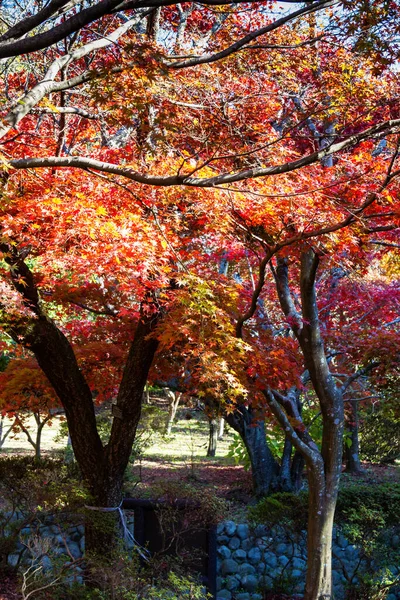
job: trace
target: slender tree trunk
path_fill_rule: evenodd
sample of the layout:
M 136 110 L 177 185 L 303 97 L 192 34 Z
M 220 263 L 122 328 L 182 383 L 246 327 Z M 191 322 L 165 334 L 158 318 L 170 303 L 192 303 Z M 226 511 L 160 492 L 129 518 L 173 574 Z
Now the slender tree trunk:
M 291 492 L 293 488 L 292 484 L 291 473 L 291 464 L 292 444 L 289 438 L 286 436 L 285 440 L 281 463 L 277 480 L 277 487 L 280 491 L 287 492 Z
M 15 424 L 15 419 L 14 421 L 5 431 L 3 434 L 4 429 L 4 425 L 5 417 L 1 415 L 0 424 L 0 450 L 2 449 L 5 442 L 7 438 L 11 432 Z
M 326 486 L 322 464 L 309 471 L 309 513 L 307 547 L 308 553 L 306 584 L 304 600 L 329 600 L 333 599 L 332 586 L 332 532 L 336 501 L 336 493 L 330 486 Z M 329 491 L 333 492 L 333 498 Z
M 172 391 L 173 390 L 166 389 L 165 391 L 169 401 L 168 410 L 168 419 L 167 428 L 166 432 L 167 436 L 170 436 L 172 432 L 172 427 L 175 420 L 177 409 L 178 408 L 181 396 L 181 393 Z
M 302 312 L 298 312 L 292 296 L 289 285 L 287 259 L 280 259 L 275 274 L 278 295 L 283 312 L 291 321 L 291 327 L 298 340 L 303 354 L 305 366 L 320 404 L 323 428 L 321 450 L 317 446 L 303 426 L 296 426 L 301 420 L 300 414 L 293 425 L 288 418 L 292 416 L 293 404 L 289 398 L 276 391 L 266 390 L 265 393 L 273 412 L 296 448 L 303 456 L 306 462 L 309 487 L 308 558 L 304 600 L 333 600 L 332 571 L 332 531 L 342 463 L 344 415 L 343 400 L 343 388 L 338 388 L 330 372 L 324 348 L 319 319 L 315 284 L 319 258 L 311 248 L 302 254 L 300 278 L 301 302 Z
M 145 402 L 148 406 L 150 403 L 150 399 L 149 386 L 147 382 L 146 382 L 144 394 Z
M 207 457 L 215 457 L 217 448 L 218 430 L 218 420 L 215 416 L 209 419 L 209 442 L 207 452 Z
M 221 416 L 219 419 L 219 423 L 218 438 L 219 441 L 222 441 L 224 437 L 225 425 L 225 421 L 224 417 Z
M 45 425 L 50 419 L 50 414 L 42 420 L 40 418 L 40 413 L 34 413 L 35 418 L 37 426 L 36 434 L 36 438 L 34 446 L 35 450 L 35 459 L 40 461 L 41 455 L 41 444 L 42 432 Z
M 301 488 L 303 483 L 302 478 L 305 462 L 304 458 L 301 453 L 296 450 L 293 457 L 291 467 L 291 474 L 292 488 L 294 492 L 298 492 Z
M 239 405 L 234 413 L 225 414 L 226 420 L 229 424 L 241 437 L 248 452 L 251 464 L 254 494 L 259 497 L 266 495 L 270 492 L 271 486 L 278 472 L 278 466 L 267 444 L 266 438 L 265 425 L 264 421 L 256 418 L 252 408 Z
M 350 445 L 345 444 L 346 467 L 346 471 L 355 474 L 359 474 L 363 472 L 360 459 L 359 448 L 359 423 L 358 402 L 354 400 L 350 402 L 351 408 L 351 421 L 347 425 L 348 430 L 350 433 Z

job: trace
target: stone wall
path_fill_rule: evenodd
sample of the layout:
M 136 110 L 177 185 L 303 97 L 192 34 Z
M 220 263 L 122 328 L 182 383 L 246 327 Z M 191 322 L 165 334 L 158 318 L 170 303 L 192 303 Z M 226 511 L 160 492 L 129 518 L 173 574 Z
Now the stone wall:
M 306 541 L 306 530 L 297 533 L 280 526 L 269 528 L 259 525 L 252 529 L 247 523 L 236 524 L 232 521 L 226 521 L 217 527 L 217 552 L 218 556 L 217 573 L 217 600 L 262 600 L 261 589 L 270 590 L 279 590 L 301 598 L 304 591 L 307 554 Z M 333 578 L 335 597 L 339 600 L 344 599 L 346 586 L 351 581 L 357 583 L 357 573 L 365 572 L 367 566 L 360 556 L 360 550 L 349 542 L 338 530 L 334 528 L 333 561 Z M 393 535 L 387 540 L 388 546 L 398 550 L 399 544 L 399 536 Z M 388 595 L 386 600 L 400 600 L 400 588 Z M 400 565 L 395 564 L 388 567 L 394 575 L 400 575 Z
M 227 521 L 220 524 L 217 529 L 217 600 L 262 600 L 261 590 L 279 590 L 302 598 L 304 586 L 307 556 L 305 531 L 293 532 L 280 525 L 269 529 L 264 526 L 251 527 L 246 523 L 237 524 L 232 521 Z M 41 560 L 45 570 L 51 569 L 55 560 L 60 559 L 68 562 L 83 557 L 85 546 L 83 525 L 72 525 L 73 517 L 63 522 L 48 515 L 43 521 L 23 528 L 15 549 L 8 557 L 8 561 L 11 566 L 30 564 L 33 556 L 27 547 L 29 540 L 36 539 L 36 552 L 42 552 Z M 357 574 L 368 568 L 360 556 L 360 550 L 349 543 L 339 530 L 335 529 L 333 551 L 333 580 L 336 600 L 344 599 L 346 586 L 351 580 L 357 584 Z M 391 534 L 387 540 L 387 546 L 397 551 L 400 546 L 399 536 Z M 72 571 L 71 580 L 81 582 L 81 570 L 78 564 Z M 387 600 L 400 600 L 400 587 L 387 595 Z M 133 513 L 127 512 L 128 529 L 133 532 Z M 389 568 L 394 575 L 400 575 L 400 565 L 392 564 Z M 10 526 L 16 525 L 20 515 L 10 516 Z

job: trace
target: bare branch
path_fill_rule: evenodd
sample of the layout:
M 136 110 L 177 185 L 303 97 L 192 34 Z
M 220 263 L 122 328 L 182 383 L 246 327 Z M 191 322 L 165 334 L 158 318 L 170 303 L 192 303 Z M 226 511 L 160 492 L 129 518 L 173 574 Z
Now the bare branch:
M 3 137 L 23 119 L 32 109 L 37 104 L 46 96 L 52 92 L 64 89 L 67 82 L 63 81 L 55 83 L 54 80 L 60 70 L 64 69 L 74 61 L 78 60 L 92 52 L 113 44 L 123 35 L 138 23 L 141 17 L 136 17 L 129 20 L 105 37 L 90 42 L 70 53 L 60 57 L 53 61 L 42 80 L 27 93 L 23 98 L 19 99 L 15 106 L 9 112 L 4 119 L 4 125 L 0 130 L 0 137 Z
M 50 17 L 59 11 L 59 9 L 63 7 L 71 1 L 69 0 L 52 0 L 50 3 L 37 13 L 29 17 L 26 17 L 18 23 L 12 27 L 0 37 L 0 45 L 4 42 L 18 39 L 27 33 L 31 32 L 34 28 L 43 23 Z
M 301 440 L 291 424 L 285 411 L 275 398 L 273 393 L 269 388 L 263 391 L 265 397 L 272 412 L 282 427 L 285 434 L 290 440 L 295 448 L 303 455 L 307 463 L 313 465 L 317 463 L 322 463 L 322 458 L 317 448 L 313 448 Z
M 128 167 L 122 167 L 118 165 L 84 157 L 56 157 L 16 159 L 9 161 L 9 165 L 16 169 L 55 167 L 62 167 L 79 168 L 84 170 L 91 169 L 119 175 L 140 183 L 156 186 L 172 186 L 179 185 L 204 188 L 255 178 L 272 176 L 291 172 L 318 162 L 329 156 L 356 145 L 362 141 L 371 138 L 378 139 L 398 131 L 400 126 L 400 119 L 386 121 L 353 135 L 322 150 L 314 152 L 299 159 L 264 168 L 253 168 L 233 173 L 225 173 L 211 177 L 196 178 L 184 175 L 166 176 L 154 176 L 140 173 Z M 354 219 L 354 215 L 350 215 L 340 226 L 336 225 L 319 230 L 319 235 L 333 231 L 349 223 Z M 316 235 L 314 232 L 302 234 L 302 239 Z M 373 202 L 373 197 L 365 206 L 367 206 Z M 362 209 L 356 209 L 361 212 L 364 210 L 364 204 Z
M 29 53 L 46 48 L 62 40 L 71 34 L 83 28 L 83 27 L 109 13 L 120 4 L 120 0 L 101 0 L 101 1 L 75 14 L 60 24 L 45 32 L 13 42 L 0 45 L 0 58 L 7 58 Z
M 265 280 L 265 274 L 266 268 L 272 256 L 273 255 L 268 251 L 260 263 L 259 267 L 259 271 L 258 280 L 253 292 L 250 306 L 248 310 L 237 320 L 236 327 L 236 336 L 240 338 L 242 337 L 242 331 L 244 323 L 253 316 L 257 308 L 257 302 L 263 288 Z
M 337 3 L 336 0 L 322 0 L 310 6 L 304 7 L 271 23 L 266 26 L 251 32 L 225 49 L 214 54 L 209 54 L 202 57 L 194 57 L 187 60 L 176 62 L 167 62 L 166 65 L 171 68 L 176 69 L 184 68 L 197 65 L 215 62 L 224 58 L 242 49 L 255 39 L 261 36 L 271 32 L 279 28 L 298 17 L 310 14 L 332 6 Z
M 340 389 L 342 394 L 345 392 L 352 383 L 361 377 L 368 374 L 372 370 L 377 367 L 381 363 L 378 361 L 373 361 L 366 366 L 358 370 L 350 376 L 349 376 Z

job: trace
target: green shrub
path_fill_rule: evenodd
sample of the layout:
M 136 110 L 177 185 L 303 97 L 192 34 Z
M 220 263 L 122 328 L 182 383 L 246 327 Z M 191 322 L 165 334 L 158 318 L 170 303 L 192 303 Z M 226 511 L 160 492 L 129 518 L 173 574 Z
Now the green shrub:
M 238 433 L 234 433 L 232 440 L 229 446 L 227 456 L 233 459 L 236 465 L 242 465 L 247 472 L 251 468 L 251 464 L 249 456 L 246 448 L 241 437 Z
M 290 493 L 276 493 L 264 498 L 255 506 L 249 509 L 248 514 L 250 521 L 254 523 L 262 523 L 272 526 L 276 524 L 289 524 L 293 526 L 297 529 L 302 529 L 306 526 L 308 510 L 307 506 L 308 502 L 308 493 L 301 493 L 297 495 Z
M 140 565 L 136 559 L 123 555 L 119 555 L 110 560 L 88 564 L 88 586 L 76 583 L 69 584 L 65 576 L 54 586 L 42 592 L 35 592 L 34 597 L 38 600 L 206 600 L 210 597 L 195 577 L 184 573 L 182 565 L 179 561 L 168 558 L 154 559 L 144 566 Z M 35 581 L 31 581 L 31 589 L 37 589 L 55 580 L 58 574 L 45 574 L 41 573 Z
M 360 520 L 358 516 L 361 507 L 368 511 L 373 511 L 379 514 L 383 527 L 400 523 L 400 483 L 385 483 L 378 485 L 354 485 L 346 487 L 340 490 L 338 498 L 336 513 L 336 522 L 348 521 L 357 522 Z
M 44 459 L 38 461 L 31 457 L 0 457 L 0 495 L 4 503 L 3 508 L 0 512 L 0 569 L 6 569 L 9 555 L 14 553 L 17 542 L 20 540 L 23 529 L 29 526 L 33 534 L 38 529 L 48 514 L 57 515 L 57 523 L 61 528 L 70 526 L 70 513 L 76 525 L 78 520 L 77 511 L 87 501 L 88 496 L 81 483 L 79 471 L 75 464 L 65 465 L 62 460 Z
M 360 454 L 362 459 L 368 461 L 375 463 L 390 463 L 400 458 L 400 419 L 398 415 L 398 408 L 383 407 L 382 409 L 371 410 L 366 414 L 362 420 L 360 428 Z

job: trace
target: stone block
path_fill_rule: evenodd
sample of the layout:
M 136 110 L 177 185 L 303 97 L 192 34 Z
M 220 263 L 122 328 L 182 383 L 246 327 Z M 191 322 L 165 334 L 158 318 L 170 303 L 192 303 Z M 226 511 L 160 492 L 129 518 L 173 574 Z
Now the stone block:
M 291 572 L 291 577 L 294 579 L 298 579 L 304 577 L 304 572 L 297 569 L 293 569 Z
M 349 547 L 349 541 L 341 534 L 339 534 L 337 540 L 337 546 L 338 546 L 343 549 L 347 548 L 348 545 Z
M 275 568 L 277 565 L 278 564 L 276 555 L 272 552 L 270 551 L 266 551 L 264 554 L 264 560 L 267 566 L 267 568 Z
M 221 562 L 220 573 L 221 571 L 222 576 L 225 576 L 229 574 L 234 574 L 238 572 L 238 563 L 235 561 L 231 559 L 226 559 Z
M 234 535 L 236 531 L 236 524 L 232 521 L 226 521 L 225 524 L 225 533 L 230 537 Z
M 250 539 L 245 539 L 241 541 L 241 545 L 240 545 L 243 550 L 247 552 L 253 547 L 253 543 L 255 543 Z
M 237 550 L 241 545 L 241 540 L 236 536 L 235 536 L 231 538 L 228 545 L 231 550 Z
M 282 566 L 282 567 L 286 567 L 286 565 L 290 562 L 288 557 L 284 555 L 282 555 L 278 557 L 278 564 Z
M 247 552 L 246 552 L 242 549 L 239 548 L 232 553 L 232 558 L 239 561 L 245 561 L 247 557 Z
M 70 541 L 72 542 L 68 542 L 68 548 L 69 552 L 75 560 L 76 559 L 81 558 L 82 554 L 82 553 L 78 543 Z
M 242 540 L 248 538 L 250 533 L 249 526 L 246 524 L 238 524 L 236 530 L 236 535 Z
M 258 573 L 263 574 L 265 572 L 266 566 L 264 562 L 260 562 L 256 565 L 255 566 Z
M 257 572 L 256 571 L 255 567 L 247 563 L 242 563 L 244 564 L 239 565 L 238 570 L 238 574 L 239 572 L 240 576 L 244 576 L 249 574 L 253 574 Z
M 258 586 L 258 578 L 253 575 L 249 574 L 250 575 L 244 575 L 241 579 L 241 585 L 244 589 L 245 590 L 249 592 L 255 592 Z
M 230 591 L 226 589 L 221 589 L 217 594 L 217 600 L 231 600 L 232 596 L 231 592 Z
M 262 556 L 261 553 L 260 549 L 258 547 L 254 547 L 248 551 L 247 556 L 248 554 L 248 559 L 251 564 L 256 564 L 261 561 Z
M 291 564 L 294 569 L 297 569 L 302 571 L 306 570 L 307 565 L 305 561 L 303 559 L 295 557 L 294 559 L 293 557 Z
M 220 546 L 219 546 L 217 550 L 218 555 L 223 559 L 226 559 L 231 557 L 231 550 L 227 547 L 224 545 Z
M 234 591 L 238 589 L 240 586 L 240 581 L 235 576 L 231 575 L 226 578 L 226 582 L 224 587 L 230 591 Z

